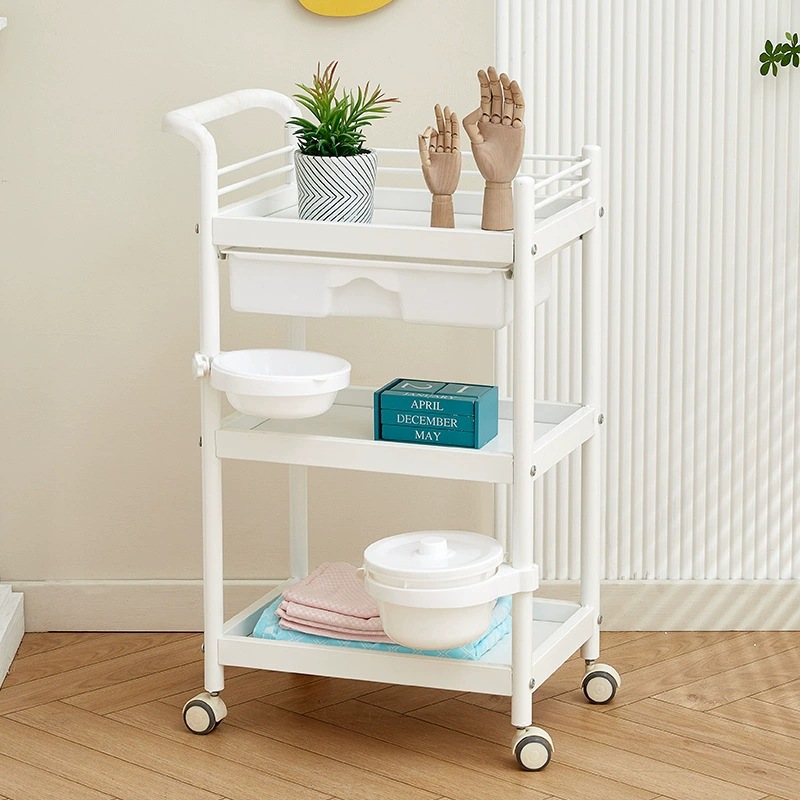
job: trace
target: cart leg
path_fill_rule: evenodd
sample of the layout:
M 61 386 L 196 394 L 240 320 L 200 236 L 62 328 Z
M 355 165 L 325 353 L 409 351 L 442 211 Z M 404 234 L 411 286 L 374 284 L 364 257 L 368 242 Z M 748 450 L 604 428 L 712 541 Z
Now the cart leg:
M 526 771 L 538 771 L 544 769 L 549 763 L 555 750 L 552 739 L 545 729 L 533 726 L 531 694 L 533 687 L 530 668 L 533 645 L 532 625 L 533 613 L 533 593 L 527 592 L 513 595 L 512 622 L 512 724 L 517 730 L 512 740 L 512 751 L 520 767 Z
M 307 466 L 289 466 L 289 545 L 290 573 L 292 578 L 299 579 L 308 575 L 308 524 L 307 501 Z
M 220 422 L 220 394 L 210 386 L 210 380 L 208 376 L 202 380 L 201 397 L 202 431 L 202 449 L 203 565 L 204 622 L 204 680 L 206 691 L 213 695 L 219 693 L 224 687 L 224 668 L 218 662 L 218 639 L 222 635 L 224 620 L 223 585 L 222 489 L 221 461 L 216 456 L 214 445 L 215 432 Z
M 621 683 L 618 672 L 608 665 L 596 663 L 600 649 L 600 624 L 602 619 L 600 607 L 601 553 L 603 526 L 603 472 L 601 431 L 603 399 L 601 380 L 602 332 L 601 270 L 602 266 L 601 236 L 603 231 L 599 217 L 596 226 L 583 235 L 583 271 L 582 294 L 583 316 L 582 365 L 583 402 L 595 409 L 598 416 L 595 435 L 584 444 L 582 452 L 582 520 L 581 565 L 581 604 L 593 609 L 596 616 L 593 634 L 582 647 L 581 654 L 587 665 L 581 686 L 587 699 L 594 704 L 604 704 L 613 699 Z M 600 147 L 588 146 L 583 149 L 583 157 L 591 160 L 584 173 L 591 181 L 584 189 L 584 197 L 593 197 L 597 200 L 598 214 L 602 218 L 602 172 Z
M 221 461 L 216 457 L 215 436 L 221 422 L 221 395 L 211 387 L 210 374 L 204 374 L 200 380 L 201 428 L 202 532 L 203 540 L 204 678 L 205 691 L 186 703 L 183 712 L 184 722 L 193 733 L 209 733 L 227 713 L 225 705 L 218 695 L 224 687 L 224 669 L 219 662 L 218 645 L 224 626 L 222 486 Z M 197 228 L 200 281 L 200 353 L 208 359 L 216 357 L 220 351 L 219 255 L 212 241 L 212 218 L 218 209 L 217 176 L 218 165 L 216 148 L 211 137 L 206 134 L 204 139 L 195 142 L 200 154 L 200 197 L 199 220 Z
M 308 576 L 308 515 L 307 492 L 307 467 L 293 464 L 289 469 L 289 552 L 291 577 L 299 579 Z M 290 321 L 289 342 L 291 349 L 306 349 L 305 319 L 292 318 Z
M 184 705 L 182 715 L 186 727 L 195 734 L 203 735 L 212 732 L 227 714 L 227 709 L 219 693 L 224 687 L 224 669 L 218 660 L 218 639 L 222 634 L 224 622 L 223 588 L 222 503 L 221 462 L 215 455 L 214 436 L 220 422 L 220 394 L 210 387 L 210 380 L 207 375 L 201 382 L 201 441 L 203 544 L 204 651 L 204 684 L 206 690 L 192 698 Z
M 513 465 L 511 547 L 513 567 L 527 569 L 533 565 L 533 479 L 529 453 L 533 453 L 534 437 L 533 425 L 535 358 L 535 259 L 533 251 L 534 201 L 534 179 L 528 176 L 519 176 L 514 183 L 515 223 L 514 300 L 514 324 L 512 330 L 514 377 L 512 391 L 514 413 L 513 436 L 513 450 L 516 455 Z M 531 654 L 533 650 L 532 620 L 533 596 L 528 592 L 513 595 L 512 626 L 512 724 L 520 730 L 532 724 L 530 697 L 532 688 Z
M 494 382 L 498 387 L 500 400 L 510 398 L 513 390 L 513 376 L 509 367 L 513 362 L 513 322 L 506 326 L 494 332 Z M 509 534 L 513 521 L 511 517 L 511 486 L 504 484 L 494 484 L 494 535 L 504 548 L 504 552 L 509 556 L 513 555 Z
M 601 505 L 599 473 L 601 469 L 599 432 L 584 444 L 582 452 L 582 515 L 581 604 L 593 608 L 597 614 L 592 637 L 582 646 L 581 656 L 590 664 L 599 657 L 600 603 L 600 558 Z
M 513 726 L 522 730 L 532 724 L 531 684 L 532 680 L 530 666 L 533 643 L 532 638 L 533 600 L 532 592 L 515 594 L 512 599 L 512 698 L 511 721 Z
M 530 458 L 534 444 L 535 286 L 533 229 L 534 225 L 534 178 L 520 175 L 514 183 L 515 226 L 514 297 L 514 320 L 512 340 L 514 373 L 512 391 L 514 412 L 513 449 L 515 454 L 511 498 L 512 513 L 511 548 L 513 566 L 519 569 L 529 569 L 534 564 L 533 529 L 534 471 Z M 534 687 L 531 656 L 533 651 L 533 592 L 524 592 L 513 595 L 512 620 L 512 704 L 511 721 L 517 732 L 512 741 L 512 750 L 521 768 L 528 771 L 540 771 L 550 762 L 553 752 L 553 743 L 546 731 L 532 726 L 531 693 Z
M 513 595 L 512 622 L 512 705 L 511 720 L 517 731 L 512 740 L 512 751 L 520 767 L 526 771 L 538 771 L 543 769 L 550 763 L 554 750 L 552 738 L 544 729 L 533 726 L 531 694 L 534 687 L 531 675 L 531 654 L 533 650 L 532 622 L 533 616 L 533 593 L 527 592 Z
M 596 621 L 593 636 L 582 646 L 581 655 L 589 664 L 599 656 L 600 594 L 602 515 L 602 455 L 600 430 L 597 426 L 594 436 L 584 444 L 582 451 L 582 499 L 581 584 L 581 604 L 595 609 Z M 583 318 L 582 341 L 582 391 L 584 403 L 595 408 L 599 416 L 602 406 L 601 361 L 602 357 L 601 280 L 602 261 L 600 223 L 599 218 L 597 224 L 583 236 L 582 253 L 582 296 Z M 582 152 L 583 157 L 591 160 L 584 173 L 591 181 L 584 189 L 584 196 L 596 198 L 599 214 L 602 203 L 602 176 L 600 147 L 586 145 Z

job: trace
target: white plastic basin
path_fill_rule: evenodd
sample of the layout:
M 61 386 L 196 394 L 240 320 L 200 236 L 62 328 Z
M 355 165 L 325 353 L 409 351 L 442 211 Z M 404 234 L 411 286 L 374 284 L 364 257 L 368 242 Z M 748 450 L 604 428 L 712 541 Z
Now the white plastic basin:
M 298 419 L 320 415 L 330 408 L 339 390 L 349 385 L 351 365 L 348 361 L 333 355 L 311 351 L 280 349 L 253 349 L 225 352 L 213 359 L 211 367 L 211 386 L 225 392 L 232 407 L 245 414 L 270 418 Z
M 480 638 L 488 629 L 496 599 L 476 604 L 471 596 L 476 585 L 493 577 L 503 559 L 503 547 L 491 537 L 464 531 L 421 531 L 388 537 L 372 544 L 364 552 L 365 588 L 376 600 L 386 634 L 400 644 L 417 649 L 432 650 L 458 647 Z M 403 590 L 431 589 L 447 589 L 460 586 L 464 590 L 460 606 L 444 608 L 425 608 L 402 605 Z M 390 602 L 385 598 L 389 593 L 395 601 Z

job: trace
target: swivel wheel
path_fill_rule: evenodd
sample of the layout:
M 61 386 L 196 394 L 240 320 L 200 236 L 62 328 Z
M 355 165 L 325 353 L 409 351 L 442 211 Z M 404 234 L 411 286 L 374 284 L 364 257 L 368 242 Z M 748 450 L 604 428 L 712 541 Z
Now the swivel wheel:
M 604 664 L 594 664 L 588 667 L 582 681 L 583 692 L 589 702 L 596 704 L 606 704 L 612 700 L 621 684 L 621 679 L 619 674 L 614 668 Z
M 554 750 L 553 742 L 549 734 L 543 729 L 536 727 L 530 727 L 518 731 L 512 742 L 512 749 L 519 765 L 524 771 L 540 771 L 548 765 L 552 757 Z
M 221 721 L 227 714 L 227 709 L 222 699 L 217 695 L 213 695 L 207 692 L 203 692 L 186 703 L 183 708 L 183 719 L 188 729 L 192 732 L 199 735 L 207 734 L 214 730 Z

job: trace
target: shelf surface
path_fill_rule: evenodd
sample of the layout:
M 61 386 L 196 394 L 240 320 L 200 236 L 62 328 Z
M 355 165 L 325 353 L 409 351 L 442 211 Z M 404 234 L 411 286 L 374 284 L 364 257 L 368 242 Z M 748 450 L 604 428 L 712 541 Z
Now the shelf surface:
M 511 401 L 501 401 L 498 436 L 480 449 L 413 444 L 374 440 L 372 400 L 373 388 L 351 387 L 339 393 L 333 407 L 323 415 L 303 420 L 265 420 L 236 413 L 228 417 L 216 435 L 217 457 L 366 471 L 502 483 L 513 483 Z M 534 452 L 530 454 L 530 466 L 536 465 L 537 479 L 594 434 L 596 415 L 593 408 L 572 404 L 536 403 L 534 429 L 535 441 Z
M 368 224 L 298 220 L 295 186 L 289 185 L 223 208 L 213 219 L 213 243 L 221 248 L 234 247 L 325 254 L 342 257 L 346 255 L 380 257 L 390 261 L 408 258 L 485 266 L 506 267 L 514 261 L 514 231 L 486 231 L 481 229 L 481 193 L 457 193 L 454 197 L 455 229 L 430 228 L 430 195 L 426 190 L 380 187 L 376 190 L 374 220 Z M 535 213 L 537 258 L 544 258 L 569 245 L 593 227 L 597 221 L 597 206 L 594 199 L 576 197 L 558 200 Z
M 465 691 L 511 695 L 512 638 L 510 633 L 482 657 L 474 661 L 255 638 L 250 635 L 262 611 L 288 584 L 282 584 L 225 625 L 224 632 L 218 641 L 219 661 L 223 665 L 384 682 Z M 535 597 L 532 623 L 534 649 L 531 656 L 533 674 L 538 687 L 592 635 L 595 613 L 593 609 L 568 602 Z

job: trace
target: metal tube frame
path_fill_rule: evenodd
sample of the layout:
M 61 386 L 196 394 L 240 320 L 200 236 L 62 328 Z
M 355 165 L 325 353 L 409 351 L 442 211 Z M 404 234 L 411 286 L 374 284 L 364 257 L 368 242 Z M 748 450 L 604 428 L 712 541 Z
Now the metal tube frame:
M 285 120 L 300 112 L 291 99 L 271 90 L 255 89 L 235 92 L 168 113 L 164 119 L 162 129 L 182 136 L 194 144 L 199 153 L 200 197 L 197 232 L 199 236 L 198 251 L 200 278 L 200 354 L 208 365 L 220 352 L 221 333 L 219 255 L 212 238 L 212 220 L 219 210 L 219 164 L 215 140 L 205 126 L 209 122 L 229 116 L 249 108 L 271 109 Z M 201 419 L 200 424 L 202 503 L 204 643 L 204 687 L 208 693 L 217 694 L 224 689 L 224 667 L 219 663 L 218 642 L 223 633 L 224 618 L 222 478 L 221 460 L 217 457 L 214 444 L 216 431 L 221 427 L 221 394 L 211 387 L 209 369 L 200 378 Z M 304 471 L 301 476 L 292 476 L 300 486 L 290 490 L 290 500 L 293 510 L 305 496 L 305 469 L 297 468 Z M 304 549 L 292 546 L 292 569 L 303 570 Z M 293 533 L 306 531 L 305 517 L 292 513 Z M 295 141 L 287 132 L 286 147 Z M 287 163 L 291 152 L 286 149 Z M 298 335 L 294 328 L 291 336 Z
M 535 361 L 535 253 L 534 231 L 535 179 L 521 174 L 514 182 L 515 213 L 514 324 L 511 339 L 504 344 L 511 346 L 514 378 L 512 391 L 514 414 L 513 448 L 515 453 L 511 507 L 511 544 L 512 566 L 523 571 L 533 567 L 534 475 L 528 454 L 533 453 L 534 441 L 533 421 Z M 600 409 L 602 405 L 602 375 L 601 234 L 599 222 L 583 235 L 582 330 L 582 402 L 597 414 L 597 431 L 582 447 L 581 605 L 592 609 L 595 616 L 592 634 L 581 647 L 581 655 L 589 664 L 599 657 L 600 605 L 600 558 L 602 531 L 602 446 L 600 434 Z M 532 725 L 531 694 L 535 687 L 532 679 L 533 619 L 533 592 L 513 594 L 512 623 L 512 725 L 523 730 Z M 582 149 L 585 179 L 581 188 L 583 199 L 595 198 L 599 216 L 603 217 L 601 152 L 598 146 L 587 146 Z M 507 360 L 502 359 L 496 347 L 497 363 L 507 368 Z M 497 523 L 505 509 L 501 506 L 495 513 Z
M 582 250 L 582 397 L 583 403 L 594 408 L 598 416 L 596 433 L 582 447 L 581 498 L 582 529 L 581 540 L 581 605 L 594 608 L 597 616 L 593 635 L 581 648 L 581 655 L 589 663 L 599 657 L 601 553 L 603 527 L 602 510 L 602 449 L 601 430 L 599 426 L 602 401 L 602 259 L 600 219 L 603 215 L 603 194 L 601 149 L 593 145 L 582 148 L 583 157 L 591 160 L 584 172 L 590 183 L 582 188 L 584 198 L 595 197 L 599 217 L 595 226 L 583 235 Z
M 515 181 L 514 325 L 509 336 L 497 336 L 497 381 L 510 388 L 514 410 L 513 448 L 515 453 L 510 508 L 500 508 L 496 518 L 500 532 L 509 527 L 511 562 L 515 569 L 530 571 L 534 566 L 533 526 L 534 478 L 530 456 L 534 448 L 535 286 L 534 210 L 536 181 L 531 175 L 520 175 Z M 251 106 L 271 108 L 286 118 L 295 112 L 281 95 L 259 90 L 243 92 L 168 114 L 163 127 L 192 141 L 200 153 L 199 263 L 200 271 L 200 354 L 209 363 L 220 351 L 219 255 L 213 243 L 211 225 L 218 208 L 218 161 L 215 143 L 203 124 Z M 224 670 L 217 651 L 224 624 L 222 496 L 221 462 L 215 453 L 214 437 L 221 424 L 221 394 L 211 387 L 207 369 L 201 380 L 201 411 L 204 621 L 204 681 L 207 692 L 218 693 L 224 688 Z M 599 656 L 600 558 L 602 527 L 602 447 L 599 432 L 583 445 L 582 487 L 581 604 L 597 613 L 593 633 L 580 648 L 583 658 L 591 662 Z M 583 302 L 582 363 L 583 403 L 599 413 L 602 402 L 601 232 L 598 223 L 583 235 Z M 532 725 L 533 591 L 513 594 L 512 627 L 512 724 L 519 729 Z M 290 563 L 292 578 L 307 575 L 307 474 L 305 466 L 290 467 Z M 581 187 L 584 199 L 594 198 L 602 217 L 602 176 L 600 148 L 587 145 L 582 152 L 587 183 Z M 306 345 L 303 320 L 291 321 L 290 345 L 301 348 Z M 505 524 L 509 509 L 511 521 Z
M 513 473 L 511 542 L 512 566 L 522 570 L 532 569 L 534 563 L 533 540 L 533 525 L 534 483 L 530 458 L 534 448 L 535 284 L 534 227 L 535 223 L 533 211 L 535 180 L 529 176 L 518 176 L 514 182 L 515 245 L 514 278 L 513 372 L 514 378 L 512 392 L 514 413 L 513 434 L 514 467 Z M 521 592 L 512 596 L 512 698 L 511 721 L 516 728 L 528 728 L 532 723 L 531 697 L 533 638 L 532 626 L 533 612 L 533 592 Z
M 290 574 L 295 579 L 304 578 L 308 573 L 308 467 L 292 464 L 289 468 L 289 546 Z M 306 349 L 305 320 L 301 318 L 290 318 L 290 349 Z

